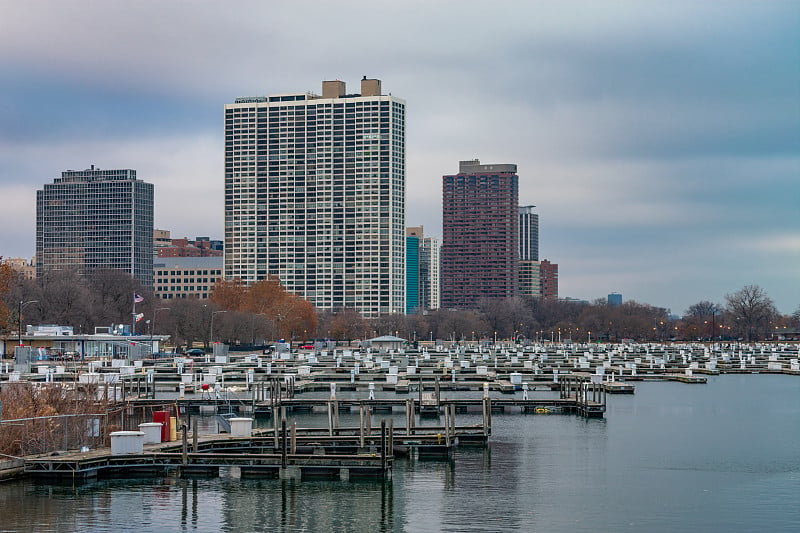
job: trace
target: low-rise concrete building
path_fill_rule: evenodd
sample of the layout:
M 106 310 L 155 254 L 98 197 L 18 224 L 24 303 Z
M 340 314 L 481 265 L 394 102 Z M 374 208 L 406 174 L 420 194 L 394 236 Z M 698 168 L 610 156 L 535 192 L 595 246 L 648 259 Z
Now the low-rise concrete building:
M 162 300 L 168 300 L 182 298 L 190 298 L 207 299 L 211 293 L 217 280 L 223 277 L 223 257 L 169 257 L 167 258 L 157 258 L 154 263 L 154 291 L 157 297 Z

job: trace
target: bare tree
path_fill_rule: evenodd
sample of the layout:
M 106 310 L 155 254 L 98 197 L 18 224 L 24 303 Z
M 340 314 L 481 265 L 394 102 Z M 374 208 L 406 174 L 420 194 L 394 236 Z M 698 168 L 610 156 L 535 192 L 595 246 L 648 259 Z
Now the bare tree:
M 159 330 L 163 330 L 168 334 L 172 335 L 176 348 L 184 344 L 191 347 L 193 342 L 200 341 L 207 345 L 209 341 L 211 312 L 203 302 L 196 299 L 189 298 L 172 300 L 170 306 L 170 311 L 166 313 Z
M 431 338 L 452 340 L 467 339 L 477 339 L 493 335 L 493 330 L 480 314 L 474 311 L 460 311 L 445 309 L 440 309 L 428 313 L 426 323 L 429 331 L 419 330 L 419 339 Z
M 364 335 L 365 331 L 371 331 L 371 327 L 367 323 L 363 317 L 354 309 L 350 308 L 345 308 L 330 314 L 327 318 L 324 328 L 324 333 L 320 336 L 335 338 L 333 339 L 350 341 Z
M 766 337 L 769 330 L 770 322 L 778 313 L 773 302 L 762 288 L 756 285 L 747 285 L 735 293 L 726 295 L 726 310 L 729 316 L 731 327 L 748 342 Z
M 92 293 L 94 302 L 93 310 L 97 324 L 109 325 L 113 323 L 120 323 L 125 324 L 130 323 L 133 306 L 133 294 L 137 293 L 145 297 L 145 301 L 137 306 L 137 312 L 142 312 L 153 306 L 153 299 L 149 293 L 145 294 L 138 281 L 125 271 L 112 269 L 97 269 L 88 273 L 85 279 L 87 287 Z
M 685 312 L 681 325 L 686 336 L 692 338 L 702 338 L 706 337 L 712 339 L 718 335 L 717 326 L 723 323 L 722 317 L 723 311 L 722 307 L 712 302 L 704 300 L 691 305 Z
M 485 320 L 493 331 L 497 333 L 498 338 L 510 338 L 519 336 L 523 332 L 530 332 L 530 325 L 536 322 L 530 309 L 525 304 L 522 298 L 514 298 L 492 299 L 484 298 L 478 301 L 478 307 L 482 313 Z
M 70 270 L 53 271 L 39 281 L 39 291 L 35 299 L 38 303 L 27 310 L 31 323 L 40 323 L 66 325 L 73 326 L 76 331 L 92 327 L 94 323 L 91 303 L 93 299 L 92 294 L 78 272 Z
M 722 310 L 720 306 L 712 302 L 703 300 L 692 305 L 685 311 L 685 316 L 692 317 L 705 318 L 720 314 Z
M 398 313 L 392 313 L 390 314 L 384 314 L 374 320 L 374 325 L 378 335 L 389 335 L 393 336 L 398 335 L 405 335 L 407 330 L 407 321 L 405 315 Z

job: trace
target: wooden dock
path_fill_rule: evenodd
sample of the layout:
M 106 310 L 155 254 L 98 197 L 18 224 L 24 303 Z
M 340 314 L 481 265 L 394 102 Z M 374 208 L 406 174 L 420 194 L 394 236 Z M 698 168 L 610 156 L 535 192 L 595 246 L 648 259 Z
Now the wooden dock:
M 328 446 L 320 445 L 318 436 L 312 444 L 298 446 L 296 436 L 288 431 L 284 421 L 275 439 L 263 437 L 235 437 L 220 435 L 193 438 L 190 447 L 188 435 L 184 434 L 181 444 L 165 443 L 146 445 L 142 452 L 115 455 L 107 448 L 96 450 L 25 458 L 24 473 L 37 478 L 83 480 L 101 477 L 176 474 L 180 476 L 218 476 L 222 468 L 237 468 L 242 477 L 252 476 L 301 479 L 319 477 L 345 480 L 358 477 L 390 479 L 394 458 L 394 434 L 384 421 L 361 447 L 345 447 L 329 441 Z

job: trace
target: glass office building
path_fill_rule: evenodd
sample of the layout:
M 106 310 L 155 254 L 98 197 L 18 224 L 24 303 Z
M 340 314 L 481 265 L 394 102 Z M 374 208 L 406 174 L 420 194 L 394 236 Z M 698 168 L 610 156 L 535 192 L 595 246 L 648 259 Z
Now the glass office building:
M 37 221 L 36 238 L 37 276 L 41 277 L 52 271 L 74 268 L 85 274 L 97 269 L 118 269 L 128 272 L 145 286 L 153 286 L 153 185 L 137 179 L 135 170 L 128 169 L 114 170 L 96 169 L 93 164 L 90 169 L 79 171 L 67 170 L 51 184 L 45 184 L 43 190 L 37 191 Z

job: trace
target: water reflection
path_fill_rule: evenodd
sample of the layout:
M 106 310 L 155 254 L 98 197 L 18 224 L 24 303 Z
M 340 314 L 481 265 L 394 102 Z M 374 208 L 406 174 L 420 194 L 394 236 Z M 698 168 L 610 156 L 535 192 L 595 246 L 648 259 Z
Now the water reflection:
M 610 398 L 607 420 L 586 420 L 570 415 L 495 415 L 489 449 L 459 449 L 451 461 L 422 461 L 412 458 L 395 461 L 393 482 L 293 481 L 239 478 L 232 469 L 211 480 L 174 478 L 101 481 L 80 485 L 39 485 L 26 481 L 0 484 L 0 531 L 162 533 L 166 532 L 339 531 L 369 532 L 410 531 L 509 531 L 620 532 L 798 531 L 800 511 L 795 501 L 800 487 L 800 381 L 794 376 L 719 376 L 703 386 L 641 382 L 635 395 Z M 459 414 L 458 424 L 478 422 L 481 415 Z

